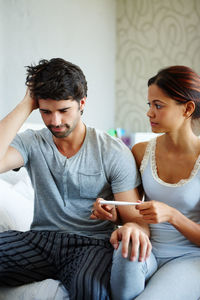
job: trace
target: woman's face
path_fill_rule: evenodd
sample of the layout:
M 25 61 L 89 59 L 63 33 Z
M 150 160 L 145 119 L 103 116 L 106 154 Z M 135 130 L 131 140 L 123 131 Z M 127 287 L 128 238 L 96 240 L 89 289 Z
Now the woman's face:
M 147 113 L 147 115 L 149 118 L 151 127 L 153 132 L 158 133 L 164 133 L 174 131 L 179 129 L 182 125 L 185 118 L 184 115 L 185 108 L 184 104 L 180 104 L 180 105 L 174 100 L 164 93 L 162 89 L 161 89 L 155 84 L 153 84 L 149 86 L 148 91 L 148 99 L 149 109 Z

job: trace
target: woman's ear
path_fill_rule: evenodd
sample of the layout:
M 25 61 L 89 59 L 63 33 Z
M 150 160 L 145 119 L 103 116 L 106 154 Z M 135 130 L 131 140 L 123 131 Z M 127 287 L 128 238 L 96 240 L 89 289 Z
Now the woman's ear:
M 195 103 L 192 101 L 187 101 L 189 102 L 185 103 L 185 109 L 184 116 L 186 116 L 186 118 L 192 117 L 191 116 L 193 113 L 195 109 Z

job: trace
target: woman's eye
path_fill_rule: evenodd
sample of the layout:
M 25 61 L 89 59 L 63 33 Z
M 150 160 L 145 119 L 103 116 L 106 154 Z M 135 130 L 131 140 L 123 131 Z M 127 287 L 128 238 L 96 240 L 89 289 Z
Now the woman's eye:
M 161 105 L 154 103 L 156 104 L 152 103 L 152 104 L 149 102 L 147 102 L 147 106 L 148 104 L 149 108 L 152 107 L 153 104 L 153 107 L 156 107 L 156 109 L 160 109 L 163 107 Z
M 155 105 L 157 109 L 161 109 L 161 105 L 157 104 L 155 104 Z

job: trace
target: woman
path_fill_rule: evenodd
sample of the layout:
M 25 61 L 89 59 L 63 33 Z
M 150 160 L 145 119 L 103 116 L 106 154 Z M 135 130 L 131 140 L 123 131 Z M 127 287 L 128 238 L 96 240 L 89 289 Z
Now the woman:
M 119 248 L 114 254 L 111 278 L 111 284 L 113 300 L 125 300 L 129 299 L 146 300 L 176 300 L 197 300 L 200 296 L 200 139 L 193 133 L 192 126 L 193 120 L 200 118 L 200 77 L 190 68 L 182 66 L 174 66 L 159 71 L 157 75 L 148 81 L 148 101 L 149 109 L 147 115 L 154 133 L 165 133 L 147 142 L 136 144 L 132 150 L 141 173 L 143 189 L 144 188 L 145 202 L 135 206 L 144 221 L 149 224 L 151 236 L 152 250 L 151 256 L 147 260 L 142 262 L 137 260 L 133 262 L 123 258 Z M 123 230 L 119 227 L 118 231 Z M 114 235 L 116 240 L 116 231 Z

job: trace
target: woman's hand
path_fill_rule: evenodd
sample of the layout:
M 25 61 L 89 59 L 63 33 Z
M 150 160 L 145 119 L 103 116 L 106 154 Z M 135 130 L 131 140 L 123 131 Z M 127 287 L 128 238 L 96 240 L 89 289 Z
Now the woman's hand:
M 167 222 L 171 223 L 171 221 L 173 214 L 174 208 L 173 208 L 169 206 L 164 203 L 153 200 L 149 201 L 148 201 L 136 206 L 136 208 L 142 216 L 142 218 L 146 223 L 151 224 L 155 224 L 160 223 Z
M 114 248 L 117 249 L 119 245 L 119 241 L 123 242 L 122 243 L 122 255 L 125 259 L 128 255 L 128 251 L 130 242 L 132 242 L 131 246 L 130 259 L 132 261 L 136 260 L 138 256 L 138 251 L 139 253 L 139 261 L 143 261 L 147 259 L 150 255 L 152 247 L 148 236 L 144 231 L 140 225 L 135 223 L 126 223 L 126 224 L 119 228 L 114 231 L 111 236 L 110 241 Z
M 105 205 L 107 204 L 102 205 L 100 204 L 100 200 L 104 200 L 101 198 L 97 198 L 95 204 L 94 202 L 93 207 L 91 211 L 92 212 L 90 218 L 91 219 L 95 220 L 98 219 L 104 220 L 108 220 L 114 223 L 117 223 L 118 217 L 116 207 L 115 205 Z

